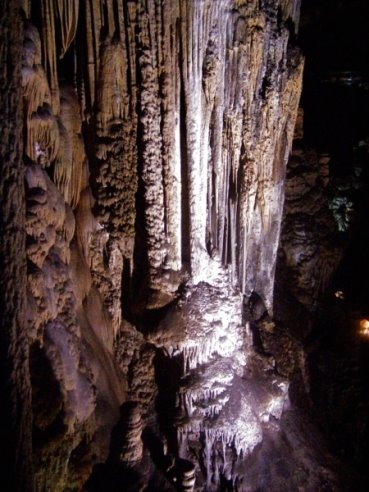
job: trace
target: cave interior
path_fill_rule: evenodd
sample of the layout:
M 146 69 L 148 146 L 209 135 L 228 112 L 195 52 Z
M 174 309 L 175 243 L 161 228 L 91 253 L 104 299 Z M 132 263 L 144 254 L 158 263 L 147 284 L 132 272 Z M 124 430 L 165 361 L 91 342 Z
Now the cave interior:
M 3 453 L 0 490 L 12 492 L 177 492 L 357 492 L 369 490 L 369 149 L 369 3 L 362 0 L 35 0 L 2 0 L 0 7 L 0 217 L 1 327 L 0 344 L 2 420 L 0 440 Z

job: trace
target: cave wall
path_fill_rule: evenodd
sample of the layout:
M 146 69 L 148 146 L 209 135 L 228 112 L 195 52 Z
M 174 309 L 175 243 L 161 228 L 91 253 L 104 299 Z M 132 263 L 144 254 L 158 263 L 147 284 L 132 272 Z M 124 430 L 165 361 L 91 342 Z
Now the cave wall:
M 0 331 L 0 382 L 2 417 L 0 440 L 4 450 L 1 471 L 3 484 L 11 490 L 30 490 L 31 476 L 31 393 L 28 361 L 29 357 L 29 348 L 25 326 L 26 274 L 24 222 L 25 224 L 24 173 L 22 155 L 23 134 L 22 130 L 23 114 L 20 102 L 22 98 L 21 75 L 22 43 L 22 27 L 16 3 L 11 1 L 3 1 L 0 6 L 0 64 L 2 68 L 0 72 L 0 169 L 0 269 L 2 277 L 0 285 L 1 326 Z
M 12 99 L 4 99 L 3 124 L 10 137 L 19 136 L 3 146 L 6 153 L 16 144 L 12 160 L 5 160 L 1 180 L 15 197 L 4 194 L 3 216 L 7 221 L 9 203 L 18 205 L 9 220 L 18 232 L 10 235 L 4 221 L 5 258 L 12 258 L 9 275 L 16 302 L 4 297 L 22 358 L 15 354 L 11 339 L 4 340 L 12 361 L 22 360 L 25 378 L 15 377 L 27 419 L 30 415 L 30 379 L 32 384 L 34 481 L 36 490 L 78 490 L 91 472 L 92 463 L 105 461 L 110 452 L 110 433 L 124 401 L 139 401 L 143 421 L 155 427 L 155 398 L 182 411 L 182 422 L 176 428 L 181 438 L 173 446 L 182 457 L 194 461 L 194 444 L 202 439 L 204 456 L 195 475 L 209 487 L 218 487 L 220 468 L 229 481 L 235 480 L 233 468 L 218 464 L 214 458 L 223 443 L 223 462 L 252 452 L 271 416 L 279 419 L 289 385 L 277 376 L 270 380 L 264 374 L 270 364 L 253 352 L 251 331 L 242 316 L 243 297 L 256 293 L 265 309 L 272 313 L 274 277 L 284 198 L 285 166 L 290 152 L 301 87 L 303 60 L 295 44 L 299 15 L 299 1 L 180 1 L 26 0 L 22 2 L 23 32 L 19 14 L 13 13 L 17 23 L 5 45 L 16 51 L 13 60 L 15 74 L 3 71 L 13 84 Z M 157 378 L 182 364 L 177 380 L 188 376 L 189 384 L 172 383 L 180 402 L 162 400 L 163 388 Z M 241 428 L 246 417 L 255 424 L 249 433 L 235 435 L 229 425 L 237 416 Z M 123 462 L 139 461 L 136 454 L 121 452 Z M 24 447 L 30 455 L 29 419 Z M 200 366 L 204 368 L 201 385 L 194 380 Z M 255 403 L 237 393 L 254 394 Z M 28 346 L 30 350 L 30 377 L 28 371 Z M 243 387 L 244 373 L 251 374 Z M 262 391 L 255 390 L 258 377 Z

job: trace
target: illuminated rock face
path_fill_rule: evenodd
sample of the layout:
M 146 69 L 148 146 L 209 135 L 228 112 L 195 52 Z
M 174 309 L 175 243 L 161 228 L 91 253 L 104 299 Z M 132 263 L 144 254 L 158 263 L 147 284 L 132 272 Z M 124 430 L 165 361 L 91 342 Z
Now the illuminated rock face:
M 27 288 L 35 435 L 35 472 L 37 489 L 64 490 L 66 486 L 80 488 L 95 461 L 104 462 L 109 453 L 110 431 L 119 418 L 119 408 L 125 400 L 138 401 L 141 415 L 136 408 L 120 460 L 138 468 L 142 456 L 141 426 L 159 434 L 165 459 L 171 455 L 194 463 L 176 472 L 185 490 L 192 490 L 194 476 L 199 490 L 218 490 L 221 479 L 242 487 L 244 459 L 262 442 L 264 430 L 275 430 L 287 398 L 288 382 L 276 375 L 270 360 L 255 353 L 249 326 L 242 316 L 244 298 L 256 292 L 270 313 L 273 306 L 274 275 L 283 204 L 285 168 L 291 145 L 301 86 L 302 58 L 293 44 L 299 16 L 299 1 L 174 0 L 58 1 L 23 1 L 25 16 L 22 74 L 27 218 L 26 222 L 28 274 Z M 56 396 L 52 405 L 48 400 L 48 387 L 38 375 L 40 365 L 45 364 Z M 169 389 L 164 384 L 171 369 L 176 374 Z M 162 404 L 171 418 L 163 425 Z M 51 411 L 42 415 L 43 404 Z
M 243 480 L 242 469 L 235 473 L 235 468 L 261 443 L 264 429 L 278 429 L 277 422 L 287 401 L 288 382 L 275 374 L 271 377 L 264 374 L 274 370 L 266 358 L 256 356 L 252 344 L 252 337 L 248 323 L 242 324 L 242 296 L 231 284 L 229 277 L 221 267 L 213 265 L 212 274 L 208 274 L 207 281 L 187 288 L 174 306 L 168 310 L 157 331 L 149 337 L 150 342 L 163 350 L 165 354 L 163 371 L 172 371 L 171 366 L 177 365 L 180 369 L 172 424 L 176 430 L 179 455 L 187 460 L 200 462 L 197 466 L 198 483 L 206 484 L 206 490 L 218 490 L 220 477 L 241 486 Z M 159 395 L 167 390 L 165 381 L 159 389 Z M 199 444 L 202 451 L 198 455 Z

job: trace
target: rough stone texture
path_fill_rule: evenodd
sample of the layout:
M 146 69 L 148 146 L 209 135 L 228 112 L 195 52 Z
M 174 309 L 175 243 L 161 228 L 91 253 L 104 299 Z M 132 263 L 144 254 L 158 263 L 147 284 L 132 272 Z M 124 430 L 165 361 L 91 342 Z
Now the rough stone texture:
M 65 490 L 65 486 L 80 489 L 90 473 L 92 462 L 106 459 L 109 448 L 109 433 L 119 416 L 119 407 L 123 400 L 125 383 L 113 356 L 113 334 L 111 322 L 98 292 L 92 281 L 88 263 L 90 235 L 98 228 L 91 211 L 92 198 L 88 183 L 89 172 L 82 133 L 82 122 L 80 104 L 74 88 L 67 83 L 60 84 L 56 70 L 54 21 L 58 19 L 64 26 L 61 34 L 64 51 L 72 41 L 76 28 L 76 3 L 40 2 L 39 7 L 44 24 L 40 34 L 29 21 L 25 21 L 22 73 L 22 81 L 24 102 L 26 207 L 27 309 L 28 340 L 31 346 L 31 368 L 34 448 L 34 482 L 37 490 Z M 49 402 L 49 391 L 53 392 L 53 401 Z M 42 367 L 48 376 L 42 377 Z
M 131 401 L 123 405 L 123 412 L 122 419 L 124 422 L 124 427 L 121 438 L 122 442 L 119 458 L 126 466 L 131 466 L 142 459 L 143 449 L 143 445 L 141 437 L 142 435 L 142 427 L 141 411 L 137 402 Z
M 312 308 L 316 302 L 320 294 L 324 292 L 342 256 L 344 243 L 339 226 L 336 222 L 329 204 L 332 192 L 330 188 L 329 164 L 330 156 L 326 154 L 319 155 L 314 149 L 309 148 L 304 144 L 302 123 L 301 121 L 295 136 L 295 142 L 292 154 L 288 164 L 286 180 L 284 218 L 279 255 L 279 272 L 278 279 L 289 283 L 286 287 L 299 303 L 308 308 Z
M 306 345 L 313 326 L 315 313 L 320 297 L 325 291 L 342 257 L 346 238 L 340 231 L 329 205 L 334 191 L 335 183 L 329 174 L 330 155 L 320 154 L 305 143 L 303 122 L 305 117 L 300 107 L 295 129 L 293 150 L 288 162 L 285 184 L 285 197 L 281 238 L 279 246 L 274 291 L 274 310 L 272 319 L 262 299 L 254 293 L 245 306 L 251 325 L 256 343 L 261 352 L 273 357 L 279 373 L 290 381 L 289 395 L 292 402 L 306 408 L 311 408 L 311 384 Z
M 290 380 L 290 397 L 292 401 L 309 408 L 311 404 L 311 372 L 307 356 L 309 340 L 313 327 L 319 300 L 327 288 L 341 260 L 348 237 L 340 230 L 330 206 L 335 190 L 336 183 L 329 173 L 330 155 L 319 153 L 304 143 L 303 113 L 300 109 L 295 132 L 294 146 L 287 168 L 283 225 L 278 255 L 275 289 L 274 320 L 270 319 L 265 310 L 256 316 L 251 311 L 251 317 L 254 321 L 254 328 L 263 351 L 273 355 L 279 372 Z
M 149 485 L 155 490 L 247 490 L 274 483 L 272 475 L 263 483 L 247 475 L 247 464 L 269 449 L 265 436 L 276 446 L 270 452 L 274 460 L 280 448 L 293 454 L 293 446 L 283 446 L 283 413 L 289 405 L 288 381 L 297 371 L 303 380 L 303 365 L 293 356 L 301 347 L 279 331 L 279 326 L 271 320 L 275 266 L 281 224 L 286 168 L 300 96 L 303 60 L 295 45 L 300 1 L 213 0 L 61 1 L 23 1 L 25 24 L 22 71 L 27 249 L 20 249 L 19 261 L 27 259 L 27 280 L 23 279 L 19 302 L 27 298 L 28 341 L 31 348 L 35 484 L 36 490 L 82 490 L 100 490 L 109 484 L 139 490 Z M 288 195 L 308 193 L 318 177 L 306 175 L 303 180 L 289 181 Z M 248 318 L 245 307 L 250 296 L 258 300 Z M 293 486 L 304 487 L 304 473 L 290 480 Z M 311 473 L 311 490 L 315 490 L 321 473 Z M 21 205 L 14 220 L 18 228 L 23 225 Z M 293 455 L 297 468 L 305 458 Z M 100 463 L 87 483 L 93 464 Z M 262 348 L 256 350 L 258 329 Z M 309 473 L 316 460 L 308 460 Z
M 25 257 L 25 208 L 22 153 L 23 148 L 22 125 L 22 107 L 20 103 L 22 96 L 21 80 L 22 32 L 18 2 L 5 0 L 0 6 L 0 135 L 0 167 L 0 269 L 1 273 L 0 294 L 1 317 L 0 340 L 0 384 L 2 415 L 0 439 L 2 454 L 1 466 L 2 486 L 5 490 L 24 491 L 32 490 L 31 404 L 30 380 L 28 363 L 29 355 L 25 317 L 26 262 Z
M 273 365 L 267 358 L 259 357 L 254 352 L 249 325 L 242 326 L 241 314 L 242 296 L 229 284 L 229 276 L 220 268 L 216 276 L 214 270 L 207 283 L 202 282 L 184 292 L 177 304 L 168 310 L 156 332 L 149 336 L 150 342 L 163 349 L 165 355 L 158 370 L 159 376 L 159 407 L 166 408 L 168 423 L 176 429 L 176 440 L 179 456 L 196 463 L 195 469 L 198 485 L 204 484 L 206 490 L 218 490 L 220 477 L 234 482 L 234 463 L 248 457 L 262 441 L 263 432 L 267 429 L 276 429 L 284 406 L 287 402 L 288 383 L 274 372 Z M 170 408 L 171 391 L 176 390 L 176 400 L 174 408 Z M 174 453 L 173 442 L 168 451 Z M 239 480 L 244 475 L 239 470 Z
M 128 262 L 138 283 L 146 285 L 140 296 L 147 307 L 157 308 L 170 302 L 178 286 L 182 269 L 186 269 L 196 281 L 205 280 L 204 267 L 210 256 L 219 256 L 223 264 L 232 266 L 234 284 L 248 295 L 255 289 L 271 308 L 275 261 L 280 225 L 280 208 L 283 201 L 284 170 L 291 142 L 301 84 L 302 64 L 298 51 L 287 45 L 290 35 L 287 20 L 297 21 L 298 7 L 294 1 L 279 5 L 274 2 L 260 8 L 256 2 L 238 2 L 232 11 L 233 2 L 188 2 L 130 2 L 121 9 L 122 18 L 113 14 L 108 4 L 99 20 L 106 30 L 100 55 L 92 61 L 90 71 L 84 75 L 83 86 L 90 89 L 85 101 L 96 101 L 96 150 L 93 168 L 97 217 L 109 235 L 105 238 L 109 263 L 117 265 L 111 255 L 113 251 Z M 95 52 L 99 37 L 96 18 L 87 7 L 85 49 L 87 54 Z M 100 286 L 107 303 L 122 296 L 120 291 L 106 279 Z M 131 262 L 134 244 L 139 267 Z M 135 236 L 133 228 L 136 214 L 140 227 Z M 87 115 L 94 108 L 86 102 Z M 96 274 L 101 278 L 105 273 L 99 269 Z M 134 197 L 138 188 L 136 204 Z

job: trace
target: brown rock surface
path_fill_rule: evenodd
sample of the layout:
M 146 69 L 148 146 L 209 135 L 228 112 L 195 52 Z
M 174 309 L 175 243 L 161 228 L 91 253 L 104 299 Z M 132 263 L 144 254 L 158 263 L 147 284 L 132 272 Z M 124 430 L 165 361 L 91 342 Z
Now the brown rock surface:
M 259 1 L 253 0 L 113 0 L 45 0 L 22 2 L 25 20 L 22 66 L 19 32 L 15 41 L 19 67 L 11 80 L 23 90 L 24 165 L 21 161 L 21 109 L 12 98 L 4 113 L 15 111 L 18 119 L 9 130 L 15 137 L 14 171 L 6 158 L 2 183 L 9 179 L 14 185 L 5 201 L 5 256 L 14 259 L 4 278 L 16 275 L 8 295 L 15 299 L 7 316 L 19 346 L 9 342 L 12 361 L 21 349 L 25 376 L 19 394 L 25 409 L 30 412 L 27 352 L 30 345 L 34 444 L 33 461 L 36 490 L 82 490 L 94 464 L 108 462 L 100 467 L 103 479 L 133 487 L 161 484 L 157 490 L 218 490 L 221 484 L 248 491 L 257 481 L 247 475 L 246 461 L 258 453 L 266 434 L 277 440 L 282 414 L 288 403 L 288 379 L 296 369 L 292 354 L 297 345 L 273 331 L 276 325 L 269 324 L 270 338 L 262 340 L 266 348 L 278 338 L 280 354 L 256 353 L 249 324 L 242 315 L 244 301 L 254 292 L 265 312 L 272 313 L 274 278 L 283 207 L 286 163 L 290 153 L 301 88 L 303 59 L 295 44 L 300 4 L 298 0 Z M 288 199 L 310 193 L 320 173 L 313 171 L 288 180 Z M 110 438 L 114 427 L 122 430 L 118 461 Z M 20 328 L 14 309 L 22 316 L 26 295 L 28 332 Z M 25 199 L 21 193 L 13 200 L 19 207 L 11 214 L 11 204 L 16 188 L 22 190 L 23 168 L 25 172 Z M 85 490 L 99 490 L 94 473 Z M 22 450 L 29 450 L 29 421 Z M 8 251 L 19 247 L 19 260 Z M 299 475 L 293 485 L 304 486 Z M 11 97 L 22 97 L 15 87 Z
M 0 325 L 0 384 L 2 415 L 0 442 L 2 454 L 1 467 L 2 485 L 5 489 L 17 491 L 32 491 L 32 487 L 31 396 L 29 369 L 29 349 L 25 321 L 26 281 L 25 236 L 24 227 L 25 222 L 24 173 L 22 158 L 23 147 L 22 124 L 22 108 L 19 102 L 22 98 L 21 77 L 22 43 L 22 29 L 18 1 L 4 0 L 0 6 L 0 97 L 0 237 L 0 270 L 1 274 L 0 293 L 1 318 Z

